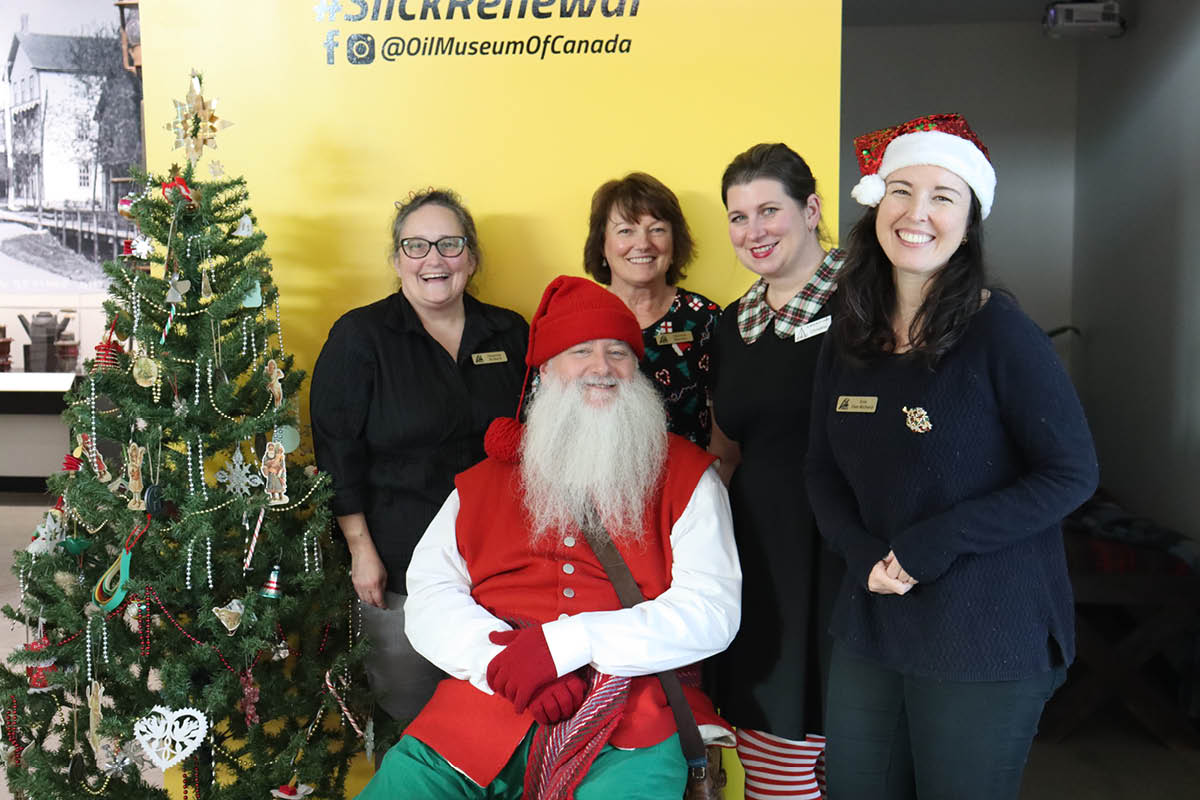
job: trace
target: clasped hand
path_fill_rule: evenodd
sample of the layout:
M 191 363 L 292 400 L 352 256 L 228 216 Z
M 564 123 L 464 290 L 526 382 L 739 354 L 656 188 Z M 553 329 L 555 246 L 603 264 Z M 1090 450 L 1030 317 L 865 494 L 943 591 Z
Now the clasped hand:
M 868 577 L 867 585 L 869 590 L 876 593 L 903 595 L 919 582 L 904 570 L 897 559 L 894 551 L 889 551 L 885 558 L 877 562 L 873 567 Z
M 506 647 L 490 661 L 487 670 L 488 685 L 498 694 L 511 701 L 519 715 L 528 708 L 536 721 L 544 725 L 556 723 L 573 715 L 582 704 L 587 688 L 585 681 L 573 671 L 558 678 L 541 626 L 536 626 L 513 631 L 494 632 L 489 635 L 490 642 Z

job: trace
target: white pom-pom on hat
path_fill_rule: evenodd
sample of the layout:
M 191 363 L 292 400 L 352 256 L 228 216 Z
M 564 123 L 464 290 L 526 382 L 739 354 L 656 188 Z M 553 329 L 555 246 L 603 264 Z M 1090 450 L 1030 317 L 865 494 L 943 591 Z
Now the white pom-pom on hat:
M 851 191 L 852 198 L 862 205 L 873 207 L 878 205 L 884 195 L 886 186 L 884 181 L 877 173 L 862 176 L 858 182 Z

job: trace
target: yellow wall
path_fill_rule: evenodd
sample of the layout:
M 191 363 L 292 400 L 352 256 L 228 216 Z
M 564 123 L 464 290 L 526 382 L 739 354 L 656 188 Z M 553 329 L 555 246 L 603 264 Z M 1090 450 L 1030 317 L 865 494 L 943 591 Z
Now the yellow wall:
M 218 135 L 218 149 L 198 165 L 205 178 L 209 159 L 218 158 L 230 174 L 245 174 L 281 290 L 285 343 L 309 369 L 332 322 L 347 309 L 372 301 L 394 289 L 395 278 L 386 259 L 392 202 L 418 187 L 446 184 L 460 191 L 477 219 L 486 259 L 477 292 L 482 299 L 517 309 L 529 317 L 547 280 L 559 273 L 579 273 L 590 195 L 602 181 L 638 168 L 656 175 L 678 194 L 700 248 L 685 285 L 724 304 L 738 296 L 751 281 L 728 246 L 719 188 L 720 173 L 733 155 L 759 141 L 784 140 L 810 161 L 824 196 L 827 228 L 836 232 L 841 15 L 840 0 L 635 0 L 626 0 L 624 16 L 602 17 L 598 0 L 590 19 L 555 16 L 545 19 L 515 18 L 523 0 L 497 0 L 493 14 L 512 2 L 510 19 L 478 20 L 475 0 L 470 20 L 383 21 L 390 0 L 363 0 L 369 10 L 378 4 L 380 20 L 349 22 L 343 16 L 358 12 L 356 0 L 342 0 L 336 23 L 315 19 L 316 0 L 208 0 L 204 3 L 158 0 L 141 4 L 148 166 L 158 172 L 185 158 L 163 127 L 186 92 L 191 68 L 200 70 L 220 115 L 236 123 Z M 454 36 L 459 40 L 524 39 L 533 35 L 630 40 L 627 54 L 524 56 L 405 56 L 386 62 L 381 53 L 388 37 Z M 371 34 L 377 46 L 373 64 L 348 64 L 345 43 L 351 34 Z M 326 63 L 326 35 L 339 30 L 333 66 Z M 406 10 L 420 10 L 422 0 L 406 0 Z M 444 18 L 448 0 L 436 0 Z
M 345 310 L 378 299 L 396 287 L 387 256 L 393 201 L 427 185 L 446 185 L 460 191 L 477 220 L 486 261 L 476 291 L 483 300 L 514 308 L 529 317 L 546 282 L 557 273 L 579 273 L 591 193 L 602 181 L 639 169 L 655 174 L 677 193 L 699 244 L 699 256 L 684 284 L 726 305 L 752 282 L 728 244 L 718 180 L 730 157 L 759 141 L 785 141 L 809 160 L 823 195 L 827 230 L 837 231 L 841 0 L 624 0 L 622 16 L 602 16 L 622 0 L 596 0 L 591 18 L 561 18 L 562 0 L 497 0 L 486 7 L 500 17 L 508 3 L 511 18 L 479 19 L 477 0 L 470 1 L 471 19 L 446 20 L 450 0 L 433 0 L 444 18 L 407 21 L 394 18 L 402 0 L 343 0 L 335 22 L 313 10 L 334 0 L 150 0 L 141 6 L 148 165 L 156 173 L 185 158 L 162 127 L 173 117 L 172 99 L 185 97 L 190 69 L 200 70 L 220 115 L 234 122 L 199 164 L 201 178 L 215 157 L 230 174 L 245 174 L 281 292 L 285 344 L 309 370 L 332 323 Z M 402 56 L 390 61 L 382 57 L 387 37 L 453 36 L 465 41 L 525 40 L 534 35 L 578 39 L 628 39 L 629 53 L 531 56 Z M 349 64 L 345 45 L 352 34 L 374 36 L 374 62 Z M 332 65 L 327 64 L 326 36 L 338 30 Z M 552 12 L 549 19 L 533 18 L 534 3 Z M 369 14 L 363 21 L 346 21 L 363 5 Z M 405 10 L 420 12 L 423 0 L 405 0 Z

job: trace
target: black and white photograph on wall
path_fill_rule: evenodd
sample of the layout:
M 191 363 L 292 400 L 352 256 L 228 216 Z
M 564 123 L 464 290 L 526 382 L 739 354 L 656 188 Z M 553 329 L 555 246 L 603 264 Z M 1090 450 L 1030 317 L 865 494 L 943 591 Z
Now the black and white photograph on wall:
M 79 373 L 104 334 L 102 302 L 108 281 L 101 267 L 103 261 L 119 257 L 132 235 L 133 223 L 118 213 L 118 200 L 130 190 L 129 168 L 144 163 L 144 136 L 141 110 L 140 37 L 137 2 L 102 0 L 4 0 L 0 5 L 0 37 L 6 56 L 0 76 L 0 106 L 3 110 L 0 165 L 0 373 Z

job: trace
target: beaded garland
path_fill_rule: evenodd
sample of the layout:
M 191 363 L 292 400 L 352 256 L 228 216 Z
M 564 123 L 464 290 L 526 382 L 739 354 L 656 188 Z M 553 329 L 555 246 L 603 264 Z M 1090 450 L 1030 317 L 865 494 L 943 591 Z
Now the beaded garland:
M 21 755 L 23 748 L 19 740 L 17 733 L 18 708 L 15 694 L 10 694 L 10 707 L 5 709 L 5 717 L 4 726 L 9 743 L 13 751 L 13 760 L 15 765 L 19 767 L 21 763 Z
M 91 416 L 91 438 L 88 443 L 88 451 L 89 459 L 94 470 L 98 477 L 101 473 L 96 449 L 97 433 L 96 392 L 95 378 L 89 379 L 90 392 L 89 393 L 89 408 Z
M 186 447 L 187 461 L 187 477 L 189 489 L 189 495 L 194 494 L 195 490 L 193 474 L 193 462 L 191 441 L 187 440 L 185 443 Z
M 141 323 L 141 295 L 135 291 L 133 297 L 133 325 L 130 335 L 130 351 L 131 355 L 136 354 L 137 348 L 137 332 Z
M 203 444 L 201 439 L 197 437 L 197 476 L 198 482 L 201 488 L 201 495 L 204 500 L 208 500 L 207 487 L 204 471 L 204 461 Z
M 187 546 L 186 566 L 185 575 L 185 586 L 188 590 L 192 589 L 192 582 L 191 578 L 194 543 L 194 537 L 191 541 L 190 539 Z
M 85 651 L 86 673 L 88 684 L 92 683 L 94 679 L 92 649 L 92 635 L 91 630 L 93 621 L 96 617 L 90 617 L 87 621 L 86 627 L 87 631 L 85 642 Z
M 81 786 L 83 787 L 85 791 L 94 796 L 98 796 L 106 793 L 107 787 L 113 776 L 109 773 L 105 778 L 99 789 L 94 789 L 85 782 L 87 781 L 80 781 Z
M 158 310 L 171 316 L 181 318 L 195 316 L 208 312 L 208 308 L 201 308 L 197 310 L 188 312 L 178 312 L 157 303 L 153 300 L 149 298 L 145 298 L 146 302 Z M 124 271 L 119 274 L 128 285 L 130 289 L 136 289 L 132 280 Z

